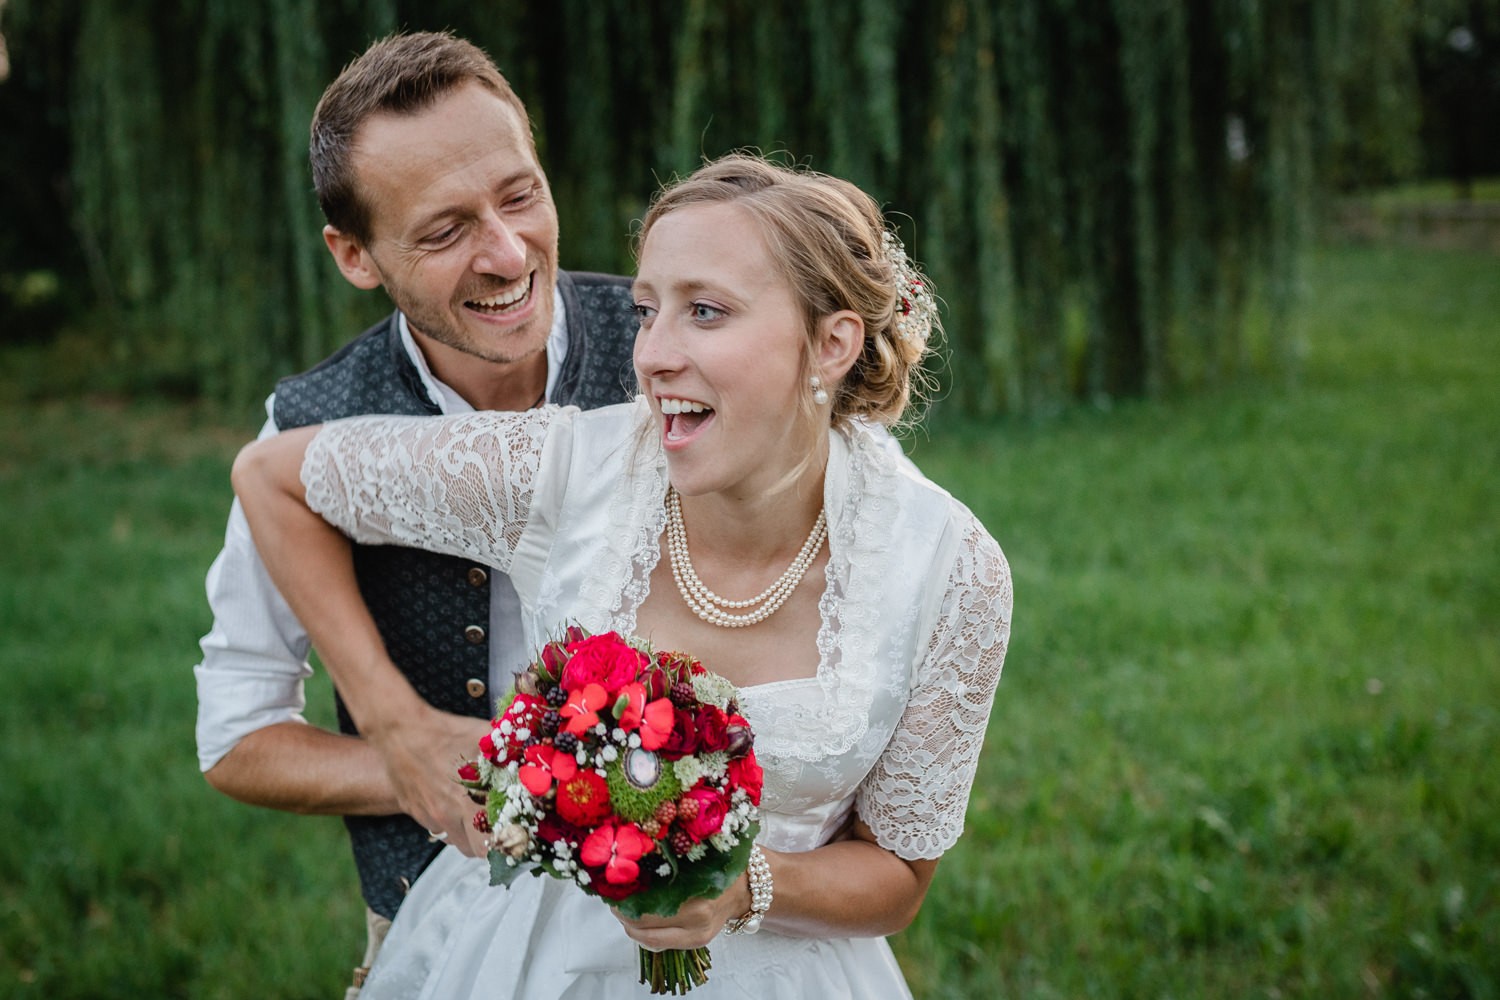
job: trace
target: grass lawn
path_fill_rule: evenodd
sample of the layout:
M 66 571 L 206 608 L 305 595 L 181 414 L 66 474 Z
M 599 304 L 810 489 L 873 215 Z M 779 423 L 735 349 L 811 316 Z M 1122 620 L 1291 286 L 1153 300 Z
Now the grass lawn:
M 1016 579 L 1015 634 L 963 840 L 946 858 L 918 923 L 893 942 L 918 998 L 1500 997 L 1500 258 L 1487 254 L 1352 247 L 1320 251 L 1308 270 L 1305 368 L 1296 384 L 1071 413 L 1048 422 L 934 423 L 913 448 L 920 465 L 979 513 L 1008 552 Z M 195 641 L 208 625 L 201 578 L 217 549 L 229 498 L 227 463 L 255 422 L 232 428 L 179 404 L 78 400 L 0 410 L 0 817 L 0 997 L 337 997 L 362 946 L 361 909 L 339 822 L 246 808 L 212 792 L 198 775 L 193 749 Z M 322 678 L 313 691 L 317 719 L 332 714 Z

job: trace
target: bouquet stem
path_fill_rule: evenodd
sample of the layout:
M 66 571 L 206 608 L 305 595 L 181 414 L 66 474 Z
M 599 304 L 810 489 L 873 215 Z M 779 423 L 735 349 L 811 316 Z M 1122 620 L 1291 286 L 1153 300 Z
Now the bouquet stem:
M 640 983 L 649 985 L 652 995 L 683 995 L 707 981 L 707 972 L 711 965 L 710 955 L 706 946 L 688 950 L 669 950 L 654 952 L 643 948 L 639 949 L 640 963 Z

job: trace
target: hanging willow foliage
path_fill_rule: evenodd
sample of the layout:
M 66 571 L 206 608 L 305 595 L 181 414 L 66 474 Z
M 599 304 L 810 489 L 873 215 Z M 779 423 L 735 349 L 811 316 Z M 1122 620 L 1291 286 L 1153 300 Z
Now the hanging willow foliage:
M 347 288 L 323 250 L 305 156 L 306 128 L 320 89 L 373 38 L 395 29 L 450 28 L 487 48 L 529 105 L 560 209 L 565 267 L 630 271 L 629 234 L 657 183 L 729 148 L 753 146 L 853 179 L 887 206 L 910 249 L 927 264 L 944 299 L 950 358 L 942 373 L 951 403 L 969 412 L 1044 411 L 1072 402 L 1161 393 L 1294 366 L 1293 301 L 1316 183 L 1315 155 L 1349 157 L 1364 114 L 1383 119 L 1382 150 L 1401 146 L 1389 122 L 1410 109 L 1410 65 L 1350 54 L 1398 49 L 1409 5 L 1402 0 L 1178 3 L 1174 0 L 868 0 L 804 3 L 787 0 L 517 0 L 507 3 L 173 0 L 127 5 L 64 0 L 10 0 L 6 29 L 13 61 L 64 48 L 73 55 L 62 96 L 71 134 L 72 219 L 119 362 L 230 400 L 259 397 L 277 375 L 311 364 L 386 307 Z

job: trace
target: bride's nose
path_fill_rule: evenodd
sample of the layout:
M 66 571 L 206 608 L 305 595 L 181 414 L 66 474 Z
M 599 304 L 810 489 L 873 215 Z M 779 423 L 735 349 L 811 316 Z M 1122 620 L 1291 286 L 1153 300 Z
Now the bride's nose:
M 681 370 L 685 364 L 685 357 L 681 349 L 680 339 L 669 321 L 659 314 L 648 324 L 643 324 L 637 334 L 634 345 L 634 364 L 639 376 L 658 377 Z

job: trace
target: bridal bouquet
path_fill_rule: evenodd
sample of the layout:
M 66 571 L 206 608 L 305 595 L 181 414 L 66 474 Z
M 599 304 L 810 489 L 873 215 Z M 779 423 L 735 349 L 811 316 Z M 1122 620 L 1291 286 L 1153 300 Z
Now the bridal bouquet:
M 754 756 L 752 731 L 738 711 L 735 687 L 685 654 L 652 651 L 646 643 L 610 632 L 592 635 L 574 626 L 543 648 L 498 707 L 491 732 L 480 740 L 478 757 L 460 766 L 459 779 L 485 807 L 474 817 L 475 827 L 492 836 L 491 883 L 508 886 L 522 869 L 571 881 L 586 892 L 604 898 L 628 916 L 673 915 L 689 897 L 722 894 L 745 869 L 758 824 L 762 774 Z M 655 994 L 681 994 L 706 981 L 710 960 L 706 947 L 686 951 L 640 952 L 641 980 Z

